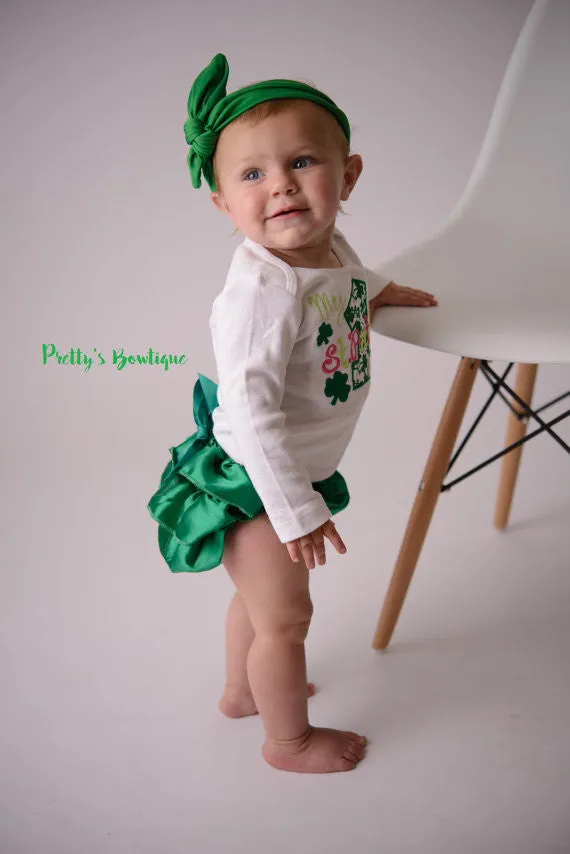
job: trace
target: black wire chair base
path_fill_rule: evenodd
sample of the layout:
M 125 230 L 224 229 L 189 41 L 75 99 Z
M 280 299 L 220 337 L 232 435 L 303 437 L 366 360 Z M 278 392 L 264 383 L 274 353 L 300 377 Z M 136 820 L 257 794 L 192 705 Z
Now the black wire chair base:
M 570 415 L 570 408 L 547 423 L 537 415 L 570 395 L 570 391 L 557 397 L 535 410 L 519 397 L 505 381 L 515 363 L 510 362 L 501 377 L 494 371 L 486 360 L 481 360 L 479 366 L 480 370 L 492 387 L 492 392 L 450 461 L 446 474 L 447 476 L 468 442 L 495 397 L 500 397 L 519 420 L 533 418 L 540 426 L 532 432 L 527 434 L 520 440 L 510 445 L 488 459 L 449 483 L 442 483 L 441 492 L 447 491 L 457 484 L 464 480 L 541 433 L 546 432 L 570 454 L 570 447 L 551 427 L 566 418 Z M 519 406 L 521 410 L 516 409 L 503 392 L 506 391 Z

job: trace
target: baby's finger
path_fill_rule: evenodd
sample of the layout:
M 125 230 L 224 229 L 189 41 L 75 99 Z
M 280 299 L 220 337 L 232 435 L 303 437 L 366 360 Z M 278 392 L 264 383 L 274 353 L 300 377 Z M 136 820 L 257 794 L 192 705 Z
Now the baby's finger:
M 417 296 L 422 300 L 430 302 L 437 303 L 437 300 L 433 294 L 419 290 L 415 290 L 414 293 Z
M 326 553 L 324 541 L 322 531 L 318 528 L 312 535 L 314 551 L 317 562 L 320 565 L 324 565 L 326 562 Z
M 298 550 L 297 541 L 293 541 L 286 544 L 289 555 L 291 559 L 295 562 L 299 562 L 299 554 Z
M 330 519 L 323 527 L 323 534 L 331 541 L 338 553 L 345 553 L 347 549 L 333 522 Z
M 303 558 L 308 569 L 311 569 L 315 567 L 314 555 L 313 546 L 313 541 L 311 535 L 301 538 L 301 549 Z
M 409 305 L 427 306 L 436 304 L 437 301 L 429 295 L 422 295 L 417 293 L 407 294 L 407 301 Z

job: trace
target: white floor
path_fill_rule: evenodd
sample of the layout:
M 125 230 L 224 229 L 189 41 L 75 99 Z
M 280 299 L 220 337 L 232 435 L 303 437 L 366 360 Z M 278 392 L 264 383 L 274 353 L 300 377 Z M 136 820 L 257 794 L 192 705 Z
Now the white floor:
M 123 436 L 104 456 L 89 454 L 76 432 L 87 428 L 87 420 L 30 448 L 23 479 L 14 472 L 10 502 L 14 511 L 3 540 L 8 549 L 2 610 L 3 661 L 1 854 L 196 854 L 345 852 L 401 854 L 557 854 L 570 851 L 570 565 L 570 458 L 548 438 L 540 437 L 526 447 L 509 532 L 494 531 L 492 515 L 498 468 L 496 464 L 442 495 L 392 644 L 385 654 L 371 649 L 372 636 L 415 491 L 457 360 L 376 338 L 376 353 L 387 361 L 406 355 L 416 368 L 378 376 L 372 396 L 341 468 L 352 488 L 352 504 L 336 521 L 350 551 L 314 571 L 311 580 L 315 614 L 307 643 L 308 670 L 319 691 L 310 701 L 312 724 L 358 730 L 371 740 L 366 759 L 352 772 L 327 775 L 293 774 L 274 770 L 261 759 L 262 725 L 260 717 L 229 721 L 216 709 L 224 678 L 224 617 L 233 589 L 223 568 L 199 575 L 172 576 L 157 552 L 155 527 L 144 508 L 161 472 L 155 460 L 141 467 L 145 437 Z M 465 463 L 498 450 L 503 436 L 506 406 L 495 403 Z M 535 401 L 537 405 L 570 387 L 568 368 L 541 367 Z M 469 412 L 475 414 L 487 391 L 479 377 Z M 65 477 L 55 477 L 65 457 Z M 569 426 L 559 431 L 569 442 Z

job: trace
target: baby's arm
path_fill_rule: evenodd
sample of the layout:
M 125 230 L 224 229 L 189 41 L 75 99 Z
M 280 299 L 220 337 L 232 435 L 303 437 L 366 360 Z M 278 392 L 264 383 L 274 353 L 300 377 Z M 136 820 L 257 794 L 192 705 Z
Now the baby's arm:
M 322 496 L 314 490 L 306 467 L 295 457 L 281 407 L 287 367 L 303 316 L 300 301 L 278 278 L 282 273 L 278 270 L 262 277 L 255 270 L 228 277 L 226 287 L 216 301 L 211 320 L 211 327 L 219 381 L 218 398 L 238 447 L 242 462 L 281 542 L 291 542 L 314 531 L 330 519 L 331 514 Z

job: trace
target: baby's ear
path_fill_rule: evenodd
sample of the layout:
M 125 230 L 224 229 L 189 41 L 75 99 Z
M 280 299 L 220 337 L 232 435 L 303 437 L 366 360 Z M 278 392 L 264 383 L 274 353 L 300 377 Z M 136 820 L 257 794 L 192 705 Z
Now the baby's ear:
M 218 189 L 211 192 L 210 197 L 215 206 L 222 212 L 231 216 L 230 210 L 224 195 L 222 191 Z
M 210 193 L 210 198 L 216 207 L 223 212 L 227 214 L 227 206 L 223 197 L 221 193 L 216 191 Z
M 344 184 L 343 191 L 341 195 L 341 200 L 348 200 L 353 189 L 363 169 L 363 164 L 362 157 L 357 154 L 350 156 L 345 167 Z

